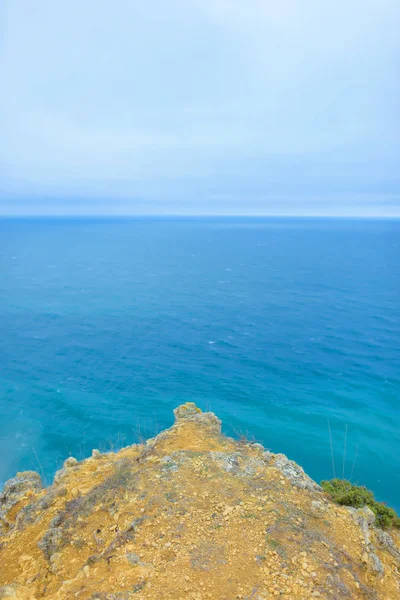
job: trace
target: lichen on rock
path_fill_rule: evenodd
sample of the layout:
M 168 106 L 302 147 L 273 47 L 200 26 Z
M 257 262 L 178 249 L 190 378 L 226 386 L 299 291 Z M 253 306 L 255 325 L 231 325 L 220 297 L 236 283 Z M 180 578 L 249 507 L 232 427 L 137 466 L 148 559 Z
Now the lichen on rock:
M 195 403 L 191 402 L 188 402 L 174 409 L 175 422 L 178 423 L 179 421 L 186 420 L 194 421 L 200 424 L 205 425 L 209 427 L 213 430 L 217 432 L 221 432 L 221 422 L 215 414 L 211 412 L 204 413 L 197 407 Z
M 6 484 L 0 498 L 0 508 L 4 521 L 0 534 L 0 598 L 67 600 L 75 598 L 82 600 L 189 600 L 264 599 L 299 600 L 352 598 L 368 600 L 397 600 L 400 596 L 400 547 L 398 531 L 383 531 L 375 526 L 374 514 L 368 509 L 351 509 L 336 505 L 298 465 L 281 454 L 276 454 L 246 440 L 234 440 L 221 434 L 221 421 L 212 413 L 204 413 L 192 402 L 176 408 L 174 425 L 146 443 L 133 445 L 114 453 L 101 454 L 94 449 L 91 457 L 80 462 L 68 457 L 49 488 L 43 489 L 39 475 L 31 472 L 19 475 Z
M 33 471 L 27 471 L 25 472 L 20 472 L 13 478 L 6 482 L 2 491 L 0 494 L 0 534 L 6 531 L 10 525 L 8 518 L 8 513 L 29 495 L 42 490 L 43 486 L 42 480 L 39 474 Z
M 321 491 L 321 487 L 307 475 L 302 468 L 296 462 L 289 460 L 284 454 L 277 454 L 275 458 L 274 466 L 281 471 L 284 476 L 288 478 L 290 482 L 300 488 L 312 491 Z

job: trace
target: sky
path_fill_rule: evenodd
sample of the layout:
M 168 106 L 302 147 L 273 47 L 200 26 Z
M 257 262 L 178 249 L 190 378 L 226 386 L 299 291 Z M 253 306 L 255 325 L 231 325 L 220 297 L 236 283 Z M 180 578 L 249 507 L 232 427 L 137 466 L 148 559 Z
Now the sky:
M 230 214 L 400 216 L 400 132 L 399 123 L 400 1 L 390 0 L 130 0 L 0 0 L 0 215 Z

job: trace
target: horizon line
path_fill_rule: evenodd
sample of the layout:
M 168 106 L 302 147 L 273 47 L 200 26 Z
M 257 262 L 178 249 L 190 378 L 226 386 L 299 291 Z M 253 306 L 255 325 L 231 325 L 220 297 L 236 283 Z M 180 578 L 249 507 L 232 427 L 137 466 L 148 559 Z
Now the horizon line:
M 55 219 L 106 219 L 111 218 L 115 219 L 136 218 L 140 219 L 165 218 L 180 218 L 184 219 L 191 218 L 204 218 L 208 219 L 217 218 L 266 218 L 289 219 L 293 218 L 330 219 L 365 219 L 396 220 L 400 219 L 400 214 L 388 215 L 372 215 L 352 214 L 348 215 L 340 214 L 335 215 L 325 214 L 283 214 L 261 213 L 211 213 L 199 213 L 195 214 L 191 213 L 163 213 L 153 214 L 141 213 L 98 214 L 92 213 L 82 214 L 66 213 L 62 214 L 48 213 L 37 214 L 31 213 L 22 214 L 14 213 L 0 213 L 0 219 L 38 219 L 42 218 Z

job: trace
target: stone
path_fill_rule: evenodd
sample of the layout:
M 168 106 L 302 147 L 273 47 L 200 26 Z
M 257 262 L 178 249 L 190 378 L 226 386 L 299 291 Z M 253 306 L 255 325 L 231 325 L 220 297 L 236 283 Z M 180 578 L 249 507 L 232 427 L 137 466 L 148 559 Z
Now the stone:
M 71 456 L 65 460 L 63 466 L 65 469 L 75 467 L 78 463 L 77 459 Z
M 99 459 L 101 456 L 101 454 L 99 450 L 97 449 L 93 449 L 92 452 L 92 458 L 97 459 Z
M 36 594 L 65 600 L 86 592 L 96 600 L 163 598 L 171 600 L 214 600 L 230 593 L 230 598 L 261 600 L 286 599 L 358 598 L 360 594 L 389 599 L 398 582 L 399 565 L 387 552 L 399 550 L 396 530 L 391 539 L 389 534 L 376 529 L 373 517 L 368 510 L 348 510 L 332 503 L 325 494 L 320 493 L 301 468 L 287 458 L 216 433 L 219 421 L 190 404 L 179 410 L 176 424 L 150 441 L 111 455 L 94 450 L 91 458 L 78 463 L 72 457 L 65 466 L 63 482 L 37 494 L 28 492 L 9 514 L 5 534 L 0 536 L 0 586 L 4 599 L 32 600 Z
M 58 552 L 54 552 L 56 553 L 51 554 L 49 561 L 51 564 L 55 563 L 60 556 L 60 553 Z
M 364 564 L 368 564 L 369 560 L 369 556 L 367 552 L 365 551 L 364 551 L 361 556 L 361 560 Z
M 307 489 L 311 491 L 321 491 L 322 489 L 319 485 L 310 478 L 298 464 L 290 460 L 284 454 L 277 454 L 275 458 L 274 466 L 292 483 L 296 486 L 302 489 Z
M 272 461 L 275 455 L 271 452 L 267 450 L 263 452 L 262 457 L 263 460 L 266 464 L 270 464 Z
M 382 577 L 384 574 L 384 568 L 381 561 L 380 560 L 377 555 L 373 552 L 371 552 L 369 556 L 369 563 L 373 571 L 378 574 L 379 577 Z
M 374 532 L 379 544 L 383 547 L 400 563 L 400 551 L 397 549 L 393 539 L 389 533 L 379 528 L 374 527 Z
M 140 562 L 140 557 L 136 554 L 132 552 L 130 552 L 126 554 L 126 557 L 129 563 L 134 566 L 139 565 L 141 561 Z
M 194 417 L 198 417 L 198 415 L 202 413 L 201 409 L 197 407 L 195 403 L 191 402 L 188 402 L 184 404 L 177 407 L 174 411 L 175 421 L 178 421 L 182 419 L 190 419 Z
M 327 509 L 323 502 L 314 500 L 314 501 L 311 502 L 311 507 L 314 513 L 318 514 L 325 513 Z
M 4 485 L 3 490 L 0 494 L 0 533 L 4 530 L 6 530 L 9 525 L 7 518 L 8 512 L 29 492 L 37 492 L 44 488 L 40 475 L 33 471 L 27 471 L 25 472 L 20 472 L 13 478 L 7 481 Z
M 175 422 L 176 423 L 182 420 L 198 421 L 200 423 L 210 427 L 212 430 L 220 432 L 221 430 L 221 422 L 215 414 L 211 412 L 203 413 L 200 408 L 198 408 L 194 402 L 188 402 L 182 405 L 181 405 L 174 410 Z
M 0 511 L 6 509 L 10 508 L 19 501 L 29 491 L 40 491 L 44 487 L 40 475 L 33 471 L 27 471 L 25 472 L 20 472 L 13 478 L 7 481 L 4 485 L 3 490 L 0 494 Z
M 358 511 L 357 511 L 359 514 L 367 523 L 369 525 L 373 524 L 375 521 L 375 515 L 373 511 L 367 506 L 363 506 L 365 507 L 358 509 Z
M 43 537 L 37 544 L 40 549 L 44 554 L 46 558 L 50 561 L 50 557 L 58 550 L 61 540 L 62 536 L 62 531 L 58 528 L 49 528 Z

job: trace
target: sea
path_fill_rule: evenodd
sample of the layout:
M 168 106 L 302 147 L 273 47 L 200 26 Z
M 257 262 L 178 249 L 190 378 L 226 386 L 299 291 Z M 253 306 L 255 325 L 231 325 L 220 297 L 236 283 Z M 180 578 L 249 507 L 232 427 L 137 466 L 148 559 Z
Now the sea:
M 37 469 L 48 484 L 69 455 L 83 460 L 94 449 L 112 451 L 154 435 L 173 423 L 173 409 L 188 400 L 219 415 L 225 434 L 255 441 L 298 462 L 315 481 L 341 476 L 372 489 L 378 499 L 400 510 L 400 219 L 284 218 L 145 218 L 5 218 L 0 221 L 0 485 L 19 471 Z

